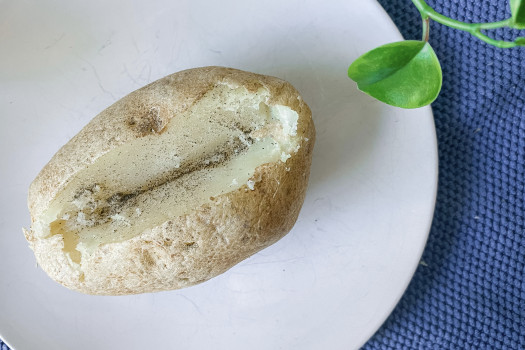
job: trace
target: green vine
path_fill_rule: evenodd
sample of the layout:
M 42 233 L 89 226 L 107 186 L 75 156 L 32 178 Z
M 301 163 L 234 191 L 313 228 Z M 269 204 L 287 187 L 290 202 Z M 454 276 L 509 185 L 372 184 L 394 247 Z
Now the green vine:
M 511 18 L 502 21 L 485 23 L 467 23 L 455 20 L 445 16 L 437 12 L 433 9 L 423 0 L 412 0 L 413 3 L 419 11 L 424 21 L 428 19 L 434 20 L 436 22 L 458 30 L 465 31 L 478 38 L 494 46 L 501 48 L 511 48 L 519 45 L 515 41 L 511 42 L 493 39 L 482 33 L 481 31 L 506 27 L 511 27 L 513 23 Z
M 366 53 L 353 62 L 348 69 L 348 76 L 357 83 L 359 89 L 377 99 L 388 104 L 404 108 L 418 108 L 432 103 L 439 94 L 442 82 L 442 74 L 439 61 L 428 41 L 430 34 L 430 20 L 434 21 L 452 28 L 464 31 L 489 44 L 499 48 L 511 48 L 525 45 L 525 37 L 518 37 L 514 41 L 496 40 L 486 35 L 482 31 L 506 27 L 517 29 L 525 29 L 525 0 L 510 0 L 512 17 L 502 21 L 485 23 L 466 23 L 445 16 L 437 12 L 423 0 L 411 0 L 422 16 L 422 41 L 402 41 L 381 46 Z

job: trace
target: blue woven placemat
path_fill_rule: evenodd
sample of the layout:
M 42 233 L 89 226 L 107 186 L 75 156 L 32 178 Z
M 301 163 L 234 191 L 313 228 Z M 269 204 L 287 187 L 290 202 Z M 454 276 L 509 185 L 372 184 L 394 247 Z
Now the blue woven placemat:
M 393 313 L 363 349 L 525 349 L 525 130 L 525 48 L 497 49 L 476 39 L 465 33 L 433 23 L 430 33 L 430 42 L 441 61 L 443 72 L 443 90 L 433 105 L 438 141 L 440 171 L 437 204 L 430 236 L 422 258 L 425 264 L 419 266 L 411 284 Z M 509 16 L 510 11 L 506 0 L 428 0 L 429 4 L 440 13 L 465 22 L 481 22 L 501 20 Z M 420 17 L 410 0 L 380 0 L 406 39 L 419 39 L 421 31 Z M 495 34 L 498 39 L 512 39 L 518 31 L 498 30 Z
M 524 177 L 525 157 L 525 48 L 503 50 L 492 47 L 462 32 L 433 23 L 431 30 L 430 41 L 441 61 L 444 77 L 442 94 L 433 105 L 438 139 L 440 170 L 437 204 L 433 224 L 423 257 L 424 265 L 420 265 L 408 289 L 393 313 L 363 349 L 525 349 L 525 181 Z M 469 22 L 502 20 L 510 15 L 507 0 L 428 0 L 436 10 L 453 18 Z M 407 39 L 419 39 L 421 28 L 420 17 L 410 0 L 379 0 Z M 517 32 L 499 30 L 494 33 L 500 39 L 511 39 Z M 7 350 L 7 346 L 0 341 L 0 350 Z

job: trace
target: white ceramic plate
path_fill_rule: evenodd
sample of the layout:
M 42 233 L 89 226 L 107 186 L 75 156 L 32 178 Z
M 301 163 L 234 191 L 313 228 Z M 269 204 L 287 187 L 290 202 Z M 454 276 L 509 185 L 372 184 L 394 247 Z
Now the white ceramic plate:
M 0 336 L 17 349 L 350 349 L 359 347 L 379 328 L 404 292 L 419 261 L 432 218 L 437 178 L 437 154 L 433 119 L 429 108 L 407 111 L 386 106 L 357 91 L 355 84 L 346 77 L 347 66 L 360 54 L 381 44 L 402 39 L 399 33 L 381 7 L 374 0 L 288 0 L 242 1 L 228 0 L 130 1 L 4 0 L 0 2 L 0 117 L 0 155 L 2 199 L 0 212 Z M 97 113 L 132 90 L 175 71 L 203 65 L 223 65 L 281 77 L 295 85 L 312 108 L 318 134 L 308 194 L 299 219 L 292 232 L 276 244 L 250 258 L 215 279 L 185 290 L 124 297 L 94 297 L 72 292 L 50 280 L 37 266 L 20 229 L 30 224 L 25 202 L 28 185 L 53 154 Z

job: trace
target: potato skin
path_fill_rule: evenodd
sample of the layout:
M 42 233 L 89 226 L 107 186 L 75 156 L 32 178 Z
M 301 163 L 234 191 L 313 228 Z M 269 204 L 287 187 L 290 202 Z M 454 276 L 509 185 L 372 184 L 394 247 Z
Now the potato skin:
M 315 132 L 310 109 L 291 85 L 280 79 L 223 67 L 204 67 L 179 72 L 165 77 L 129 94 L 99 114 L 56 154 L 40 173 L 30 186 L 28 204 L 33 223 L 75 174 L 115 147 L 150 133 L 160 133 L 169 120 L 189 108 L 220 81 L 243 86 L 253 93 L 263 86 L 270 91 L 270 104 L 285 105 L 296 111 L 299 116 L 297 132 L 300 148 L 286 163 L 280 162 L 260 165 L 255 171 L 254 178 L 260 179 L 250 191 L 245 184 L 234 191 L 216 197 L 185 215 L 173 218 L 126 241 L 101 245 L 92 255 L 83 258 L 81 270 L 74 268 L 63 253 L 63 241 L 60 234 L 41 240 L 34 228 L 24 232 L 40 266 L 56 281 L 71 289 L 87 294 L 118 295 L 152 292 L 182 288 L 203 282 L 222 273 L 241 261 L 282 238 L 294 225 L 303 202 L 307 186 L 315 137 Z M 160 106 L 160 113 L 153 116 L 148 113 L 152 104 Z

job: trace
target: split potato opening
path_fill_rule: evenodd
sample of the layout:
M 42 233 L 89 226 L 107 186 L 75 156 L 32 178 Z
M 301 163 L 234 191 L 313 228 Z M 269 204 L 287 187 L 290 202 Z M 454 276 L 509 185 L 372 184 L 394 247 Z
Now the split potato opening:
M 256 168 L 264 164 L 275 162 L 286 162 L 299 148 L 300 141 L 297 135 L 298 114 L 287 106 L 269 104 L 269 90 L 262 88 L 255 92 L 249 92 L 246 88 L 219 82 L 188 109 L 166 121 L 160 117 L 161 107 L 151 107 L 143 119 L 130 118 L 127 125 L 143 132 L 143 136 L 114 148 L 74 175 L 38 219 L 40 239 L 62 234 L 64 245 L 63 249 L 72 265 L 81 266 L 83 257 L 90 254 L 101 245 L 128 240 L 138 235 L 145 230 L 185 214 L 218 196 L 239 189 L 247 191 L 253 190 L 258 179 L 253 177 Z

